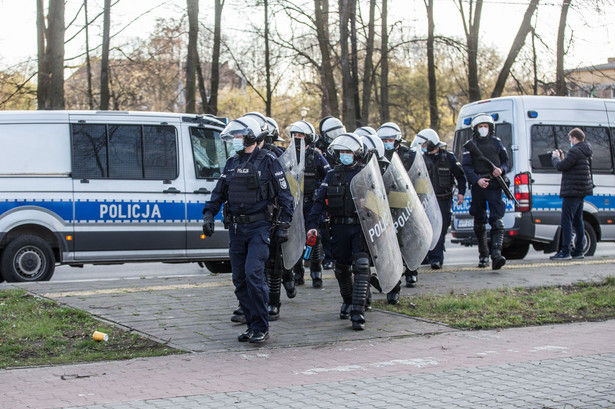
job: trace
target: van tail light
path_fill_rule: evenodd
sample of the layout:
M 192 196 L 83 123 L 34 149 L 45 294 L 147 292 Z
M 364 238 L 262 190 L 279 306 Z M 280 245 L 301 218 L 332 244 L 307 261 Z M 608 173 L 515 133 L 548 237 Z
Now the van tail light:
M 522 173 L 516 175 L 514 179 L 514 194 L 516 199 L 519 204 L 518 206 L 515 206 L 515 211 L 530 211 L 532 207 L 531 180 L 532 182 L 531 174 L 528 172 Z

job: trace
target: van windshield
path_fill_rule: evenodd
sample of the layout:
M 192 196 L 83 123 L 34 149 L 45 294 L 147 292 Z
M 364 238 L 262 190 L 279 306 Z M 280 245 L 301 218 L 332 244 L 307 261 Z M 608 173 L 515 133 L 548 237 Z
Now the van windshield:
M 496 125 L 496 130 L 495 132 L 496 136 L 500 138 L 504 146 L 507 150 L 509 158 L 509 169 L 513 169 L 513 155 L 511 150 L 512 140 L 512 128 L 510 123 L 500 123 Z M 471 139 L 472 135 L 472 129 L 468 127 L 456 131 L 454 139 L 453 148 L 454 153 L 458 160 L 461 162 L 464 149 L 463 146 L 467 140 Z
M 192 149 L 194 158 L 196 178 L 218 178 L 222 172 L 230 151 L 228 144 L 223 141 L 219 138 L 220 132 L 216 130 L 197 127 L 190 127 Z

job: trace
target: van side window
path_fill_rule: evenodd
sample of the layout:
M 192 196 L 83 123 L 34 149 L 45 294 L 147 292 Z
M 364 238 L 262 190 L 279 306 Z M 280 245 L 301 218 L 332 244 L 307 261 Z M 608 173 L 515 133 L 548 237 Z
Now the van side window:
M 196 178 L 218 178 L 221 174 L 224 168 L 225 163 L 229 156 L 229 145 L 219 138 L 219 131 L 203 128 L 195 127 L 191 127 L 190 131 L 192 148 L 194 159 Z
M 74 179 L 99 179 L 103 178 L 124 179 L 167 179 L 172 180 L 178 177 L 177 141 L 175 128 L 171 126 L 82 124 L 71 124 L 72 146 L 72 174 Z
M 576 126 L 564 125 L 533 125 L 531 129 L 531 147 L 532 151 L 531 162 L 533 171 L 548 170 L 553 170 L 551 158 L 551 152 L 555 149 L 561 149 L 565 154 L 570 148 L 570 143 L 568 137 L 568 132 Z M 585 133 L 587 142 L 592 146 L 593 153 L 592 162 L 592 168 L 593 172 L 605 173 L 609 172 L 613 169 L 612 160 L 612 151 L 607 128 L 603 127 L 590 127 L 579 126 Z

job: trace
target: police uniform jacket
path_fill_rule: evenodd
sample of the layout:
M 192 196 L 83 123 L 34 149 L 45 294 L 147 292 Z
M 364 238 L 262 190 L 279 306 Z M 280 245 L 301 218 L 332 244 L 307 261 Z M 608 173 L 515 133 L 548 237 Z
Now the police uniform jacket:
M 314 195 L 331 168 L 329 164 L 322 154 L 311 146 L 307 146 L 305 153 L 304 182 L 304 200 L 309 201 L 313 200 Z M 297 149 L 297 161 L 299 161 L 300 151 Z
M 281 210 L 280 222 L 290 222 L 292 218 L 294 203 L 285 175 L 280 163 L 272 152 L 256 148 L 252 153 L 247 154 L 242 151 L 236 154 L 227 160 L 223 171 L 211 195 L 211 199 L 205 205 L 203 213 L 209 212 L 215 216 L 226 202 L 231 216 L 248 215 L 258 215 L 266 213 L 268 205 L 272 205 L 275 198 Z M 254 202 L 250 201 L 243 202 L 233 199 L 229 193 L 231 184 L 244 182 L 237 182 L 254 167 L 256 177 L 244 194 L 249 195 L 256 194 L 258 199 Z M 257 193 L 252 191 L 257 189 Z
M 425 153 L 424 158 L 430 174 L 430 178 L 436 195 L 438 199 L 449 199 L 452 195 L 453 185 L 457 185 L 459 194 L 465 195 L 466 187 L 466 178 L 463 169 L 461 165 L 453 153 L 441 148 L 434 154 Z
M 508 168 L 509 157 L 506 149 L 499 138 L 495 136 L 488 136 L 484 139 L 474 138 L 474 142 L 484 155 L 486 157 L 498 167 L 502 169 L 503 175 L 508 172 Z M 486 177 L 488 178 L 491 172 L 488 169 L 487 165 L 483 163 L 477 164 L 476 158 L 474 161 L 469 151 L 464 150 L 462 161 L 462 166 L 468 181 L 471 185 L 477 183 L 480 178 Z M 496 181 L 491 180 L 488 188 L 500 188 Z

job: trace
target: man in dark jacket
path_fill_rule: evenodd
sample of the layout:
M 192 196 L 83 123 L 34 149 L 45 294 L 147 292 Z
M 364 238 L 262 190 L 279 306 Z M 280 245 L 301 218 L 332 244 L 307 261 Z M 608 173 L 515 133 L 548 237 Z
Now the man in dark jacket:
M 553 166 L 562 173 L 560 193 L 562 200 L 561 225 L 562 231 L 562 238 L 559 252 L 549 258 L 553 260 L 568 260 L 572 258 L 583 259 L 584 224 L 582 215 L 585 196 L 593 195 L 593 184 L 591 172 L 592 147 L 585 140 L 585 134 L 580 128 L 574 128 L 568 134 L 571 146 L 570 150 L 564 155 L 560 149 L 554 151 L 552 155 Z M 573 226 L 576 236 L 574 247 L 571 253 L 571 239 Z

